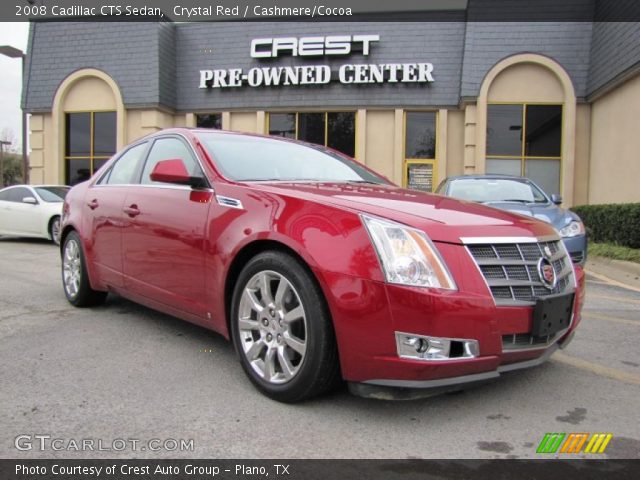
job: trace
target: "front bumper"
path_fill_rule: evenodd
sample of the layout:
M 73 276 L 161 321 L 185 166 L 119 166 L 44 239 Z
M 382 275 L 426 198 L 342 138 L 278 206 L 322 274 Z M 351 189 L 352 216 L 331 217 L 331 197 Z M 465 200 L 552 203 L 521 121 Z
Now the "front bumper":
M 443 391 L 456 390 L 497 378 L 504 372 L 534 366 L 545 361 L 559 345 L 566 345 L 567 340 L 580 321 L 580 313 L 584 299 L 584 275 L 580 266 L 575 267 L 577 285 L 571 326 L 547 343 L 521 347 L 518 341 L 508 345 L 510 338 L 531 332 L 533 307 L 527 306 L 496 306 L 491 296 L 487 295 L 487 286 L 470 258 L 463 255 L 447 255 L 447 249 L 456 250 L 456 245 L 439 245 L 440 250 L 448 257 L 448 263 L 459 273 L 456 278 L 459 291 L 448 291 L 401 286 L 324 272 L 325 289 L 334 321 L 343 378 L 350 383 L 355 394 L 370 396 L 373 387 L 383 397 L 415 398 L 415 391 L 423 391 L 419 396 L 431 395 Z M 396 341 L 396 332 L 440 338 L 477 340 L 480 352 L 471 358 L 454 358 L 439 360 L 401 358 Z M 384 392 L 386 388 L 396 389 L 395 393 Z
M 573 237 L 568 237 L 562 239 L 565 246 L 570 255 L 573 262 L 580 265 L 585 265 L 587 258 L 587 236 L 583 234 Z
M 454 377 L 430 380 L 412 381 L 408 380 L 376 379 L 363 382 L 349 382 L 349 389 L 352 394 L 360 397 L 387 400 L 410 400 L 429 397 L 467 389 L 494 381 L 503 374 L 518 370 L 536 367 L 546 362 L 558 348 L 565 348 L 573 338 L 574 331 L 570 332 L 563 340 L 552 345 L 544 351 L 542 355 L 532 359 L 501 365 L 494 370 L 490 371 Z

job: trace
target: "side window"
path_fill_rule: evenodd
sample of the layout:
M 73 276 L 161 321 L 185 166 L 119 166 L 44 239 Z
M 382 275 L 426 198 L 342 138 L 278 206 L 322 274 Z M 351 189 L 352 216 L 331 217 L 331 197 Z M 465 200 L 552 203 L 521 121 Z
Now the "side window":
M 29 189 L 20 187 L 16 188 L 10 190 L 10 192 L 8 200 L 11 201 L 21 203 L 24 197 L 34 197 L 33 193 Z
M 108 183 L 108 180 L 112 170 L 113 170 L 113 166 L 112 166 L 103 173 L 100 178 L 96 183 L 96 185 L 104 185 Z
M 182 140 L 172 137 L 157 139 L 154 143 L 148 156 L 144 168 L 141 181 L 142 184 L 156 184 L 161 182 L 153 182 L 150 178 L 151 173 L 158 162 L 166 160 L 181 159 L 184 163 L 188 172 L 194 177 L 205 177 L 198 163 L 187 146 Z
M 146 142 L 135 146 L 126 151 L 116 162 L 112 167 L 108 176 L 100 183 L 112 185 L 137 183 L 137 179 L 133 177 L 137 171 L 147 146 Z
M 435 191 L 435 193 L 445 195 L 447 185 L 447 181 L 445 180 L 443 180 L 439 185 Z
M 8 201 L 10 200 L 10 196 L 11 190 L 3 190 L 5 191 L 0 191 L 0 201 Z

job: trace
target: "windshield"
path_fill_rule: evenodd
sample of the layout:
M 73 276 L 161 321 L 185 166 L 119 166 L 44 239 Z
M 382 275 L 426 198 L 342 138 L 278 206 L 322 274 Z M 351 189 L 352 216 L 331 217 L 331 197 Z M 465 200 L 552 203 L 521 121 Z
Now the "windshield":
M 330 182 L 361 182 L 387 184 L 387 181 L 367 170 L 356 162 L 323 147 L 268 138 L 237 135 L 211 134 L 200 132 L 198 136 L 214 159 L 219 168 L 227 178 L 237 181 L 307 181 Z
M 452 180 L 448 189 L 448 196 L 471 201 L 484 203 L 491 202 L 510 202 L 533 203 L 547 203 L 548 200 L 542 191 L 526 180 L 473 178 L 463 179 Z
M 67 194 L 70 188 L 64 187 L 36 187 L 35 190 L 44 202 L 62 202 Z

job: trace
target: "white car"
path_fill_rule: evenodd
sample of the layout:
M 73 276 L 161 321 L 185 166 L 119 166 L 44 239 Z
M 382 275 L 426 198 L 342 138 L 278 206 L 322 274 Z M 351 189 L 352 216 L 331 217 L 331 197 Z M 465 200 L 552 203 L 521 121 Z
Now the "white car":
M 46 238 L 59 245 L 60 227 L 60 219 L 62 212 L 64 198 L 71 187 L 66 186 L 44 185 L 39 186 L 23 185 L 15 185 L 0 190 L 0 235 L 8 235 L 12 236 Z

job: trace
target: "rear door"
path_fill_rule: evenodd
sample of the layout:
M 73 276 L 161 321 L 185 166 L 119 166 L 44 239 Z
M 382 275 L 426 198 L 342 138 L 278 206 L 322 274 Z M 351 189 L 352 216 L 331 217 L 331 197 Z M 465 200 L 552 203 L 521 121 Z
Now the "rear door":
M 196 189 L 186 186 L 154 182 L 150 178 L 151 171 L 160 160 L 181 159 L 193 177 L 205 177 L 196 153 L 189 143 L 182 136 L 170 135 L 156 138 L 150 149 L 142 173 L 139 186 L 128 190 L 125 202 L 126 227 L 123 231 L 123 248 L 125 283 L 127 289 L 161 303 L 202 317 L 206 314 L 204 272 L 205 254 L 205 227 L 213 193 L 210 188 Z
M 122 230 L 124 223 L 124 216 L 123 207 L 127 192 L 131 185 L 136 182 L 149 142 L 144 142 L 131 147 L 123 153 L 109 170 L 94 185 L 89 187 L 85 196 L 85 202 L 86 216 L 93 241 L 87 245 L 88 252 L 101 278 L 106 284 L 123 288 L 122 236 Z

